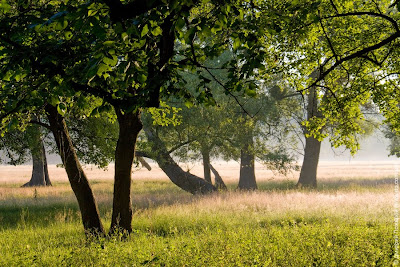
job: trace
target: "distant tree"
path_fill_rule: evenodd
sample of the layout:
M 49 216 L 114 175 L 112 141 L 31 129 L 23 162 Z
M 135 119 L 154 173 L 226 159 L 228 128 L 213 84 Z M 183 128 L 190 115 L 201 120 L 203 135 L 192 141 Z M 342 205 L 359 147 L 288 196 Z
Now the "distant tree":
M 41 127 L 37 125 L 30 125 L 25 132 L 22 132 L 17 129 L 7 132 L 4 136 L 0 138 L 0 151 L 4 152 L 6 157 L 3 161 L 8 164 L 14 165 L 26 163 L 28 160 L 32 160 L 32 173 L 30 181 L 24 184 L 23 187 L 44 186 L 52 186 L 49 176 L 46 155 L 44 143 L 43 139 L 44 135 L 41 130 Z
M 176 125 L 162 126 L 155 126 L 153 122 L 157 123 L 149 115 L 143 118 L 144 125 L 155 130 L 153 134 L 158 136 L 158 143 L 163 142 L 167 152 L 182 161 L 192 161 L 203 160 L 204 178 L 211 183 L 211 158 L 223 158 L 227 160 L 240 160 L 241 168 L 240 167 L 239 189 L 257 189 L 254 165 L 256 158 L 269 166 L 283 171 L 288 169 L 293 158 L 288 153 L 287 144 L 292 142 L 287 138 L 288 130 L 281 115 L 280 105 L 288 107 L 293 101 L 286 99 L 278 101 L 272 89 L 268 87 L 263 88 L 264 93 L 257 96 L 247 97 L 243 95 L 226 96 L 220 88 L 212 88 L 216 105 L 204 106 L 193 106 L 187 107 L 176 99 L 169 102 L 178 110 L 180 124 Z M 190 76 L 188 84 L 195 91 L 197 84 L 194 77 Z M 218 87 L 217 83 L 209 86 Z M 155 117 L 162 117 L 161 114 Z

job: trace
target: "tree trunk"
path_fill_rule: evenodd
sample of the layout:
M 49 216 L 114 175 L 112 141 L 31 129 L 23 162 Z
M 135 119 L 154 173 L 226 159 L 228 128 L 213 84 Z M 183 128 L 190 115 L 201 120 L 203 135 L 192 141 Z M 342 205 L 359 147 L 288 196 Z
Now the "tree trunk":
M 316 139 L 312 136 L 306 137 L 306 139 L 303 162 L 300 173 L 300 176 L 297 185 L 300 189 L 302 187 L 306 187 L 317 188 L 317 171 L 319 159 L 320 150 L 321 146 L 321 142 Z M 307 102 L 307 119 L 311 119 L 312 117 L 321 115 L 318 109 L 318 101 L 317 94 L 315 88 L 311 88 L 308 97 Z M 304 131 L 305 135 L 309 133 L 305 128 Z
M 227 190 L 227 187 L 222 179 L 222 178 L 214 167 L 210 164 L 209 163 L 210 168 L 213 173 L 215 177 L 215 187 L 219 190 L 225 190 L 223 191 Z
M 100 236 L 105 234 L 104 229 L 100 219 L 99 213 L 95 199 L 87 178 L 81 166 L 72 143 L 64 118 L 59 114 L 56 107 L 47 104 L 45 108 L 49 122 L 51 130 L 54 136 L 57 146 L 60 155 L 73 191 L 77 199 L 80 210 L 86 235 L 91 235 Z
M 201 153 L 202 153 L 203 166 L 204 174 L 204 178 L 207 182 L 212 183 L 211 179 L 210 162 L 210 154 L 208 149 L 202 149 Z
M 45 180 L 46 186 L 52 186 L 52 184 L 49 177 L 48 167 L 46 153 L 45 154 L 44 144 L 43 146 L 44 162 L 44 166 Z
M 149 171 L 151 171 L 152 168 L 151 167 L 145 160 L 145 159 L 139 156 L 136 157 L 137 159 L 142 165 L 144 167 Z
M 305 151 L 303 162 L 301 169 L 300 176 L 297 185 L 299 188 L 304 187 L 308 187 L 317 188 L 317 171 L 319 159 L 320 150 L 321 146 L 321 142 L 313 137 L 306 138 Z
M 32 165 L 33 165 L 31 178 L 30 181 L 23 185 L 22 187 L 46 186 L 52 186 L 49 178 L 45 150 L 39 126 L 32 126 L 30 131 L 32 140 L 34 144 L 34 146 L 30 148 L 32 159 Z
M 240 174 L 238 188 L 244 190 L 253 190 L 257 189 L 257 186 L 255 174 L 255 158 L 253 150 L 254 144 L 251 136 L 246 144 L 242 147 L 241 151 Z
M 173 160 L 164 144 L 160 138 L 154 133 L 149 129 L 145 128 L 144 130 L 154 152 L 150 157 L 155 160 L 163 171 L 165 172 L 172 182 L 182 189 L 193 194 L 205 194 L 215 192 L 217 192 L 217 188 L 216 188 L 210 183 L 203 179 L 188 172 L 186 172 Z
M 142 128 L 142 124 L 140 118 L 140 111 L 124 114 L 120 111 L 116 110 L 119 126 L 119 135 L 115 155 L 115 172 L 112 220 L 111 222 L 110 233 L 117 231 L 121 231 L 129 234 L 132 230 L 132 215 L 131 192 L 131 175 L 137 137 Z

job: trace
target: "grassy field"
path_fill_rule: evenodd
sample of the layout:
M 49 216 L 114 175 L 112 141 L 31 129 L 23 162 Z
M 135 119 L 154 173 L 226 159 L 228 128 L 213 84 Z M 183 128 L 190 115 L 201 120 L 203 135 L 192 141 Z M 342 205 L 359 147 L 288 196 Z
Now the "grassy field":
M 0 165 L 0 266 L 311 266 L 393 266 L 395 252 L 394 219 L 396 163 L 392 162 L 322 162 L 319 171 L 319 188 L 315 190 L 298 190 L 294 187 L 298 174 L 294 173 L 286 177 L 277 175 L 258 165 L 257 176 L 260 189 L 256 192 L 236 192 L 238 166 L 232 163 L 215 165 L 232 191 L 209 196 L 193 196 L 182 191 L 171 183 L 155 165 L 151 172 L 142 169 L 135 171 L 133 177 L 132 199 L 134 207 L 133 233 L 128 240 L 121 241 L 118 236 L 107 239 L 93 241 L 85 239 L 76 202 L 62 169 L 50 165 L 50 175 L 55 186 L 48 188 L 20 188 L 19 186 L 29 179 L 31 166 L 12 167 Z M 111 217 L 112 183 L 112 165 L 108 171 L 87 168 L 104 223 L 108 225 Z M 191 172 L 201 175 L 201 166 L 188 166 Z

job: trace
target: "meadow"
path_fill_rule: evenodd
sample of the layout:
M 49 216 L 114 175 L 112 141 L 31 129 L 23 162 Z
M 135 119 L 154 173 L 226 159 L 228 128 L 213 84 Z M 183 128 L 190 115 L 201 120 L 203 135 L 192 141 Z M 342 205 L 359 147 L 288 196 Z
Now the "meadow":
M 214 164 L 229 187 L 230 191 L 208 196 L 193 196 L 174 186 L 156 165 L 150 172 L 145 169 L 135 170 L 133 175 L 132 202 L 134 207 L 133 232 L 129 238 L 123 240 L 118 236 L 97 240 L 85 239 L 77 205 L 63 169 L 50 166 L 49 170 L 54 186 L 46 188 L 19 188 L 30 178 L 31 166 L 0 166 L 0 266 L 391 266 L 397 264 L 395 257 L 395 179 L 399 162 L 321 162 L 319 169 L 319 185 L 317 190 L 295 189 L 298 172 L 284 176 L 271 172 L 261 166 L 256 166 L 259 190 L 254 192 L 236 192 L 239 169 L 236 163 L 220 163 Z M 104 224 L 108 226 L 111 215 L 113 166 L 106 171 L 87 166 L 86 170 L 95 193 Z M 201 165 L 184 165 L 194 173 L 201 176 Z

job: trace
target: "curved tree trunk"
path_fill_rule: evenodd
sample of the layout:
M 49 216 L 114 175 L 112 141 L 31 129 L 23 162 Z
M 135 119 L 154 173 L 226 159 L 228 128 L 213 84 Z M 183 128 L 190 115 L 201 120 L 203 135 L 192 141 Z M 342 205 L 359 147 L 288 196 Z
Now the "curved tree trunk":
M 255 174 L 255 157 L 253 152 L 253 144 L 251 140 L 251 143 L 245 145 L 241 150 L 240 174 L 238 188 L 244 190 L 253 190 L 257 189 L 257 186 Z
M 138 134 L 142 128 L 142 124 L 140 118 L 140 111 L 124 114 L 120 111 L 116 110 L 119 126 L 119 135 L 115 155 L 115 169 L 113 203 L 112 221 L 111 222 L 110 233 L 117 231 L 122 231 L 129 234 L 132 230 L 132 218 L 131 187 L 131 176 L 133 160 L 135 152 L 135 147 Z
M 215 187 L 219 190 L 227 190 L 227 187 L 224 182 L 222 178 L 219 174 L 217 170 L 210 164 L 209 165 L 209 166 L 215 177 Z
M 204 178 L 207 182 L 212 183 L 211 179 L 210 162 L 210 154 L 208 149 L 202 149 L 201 154 L 202 154 L 203 166 L 204 174 Z
M 33 166 L 32 171 L 32 175 L 30 181 L 22 186 L 23 187 L 46 186 L 52 186 L 50 181 L 48 172 L 46 155 L 44 146 L 43 141 L 41 137 L 40 129 L 36 126 L 35 131 L 32 137 L 33 137 L 35 142 L 37 146 L 30 149 L 31 154 L 32 158 L 32 164 Z
M 186 172 L 173 160 L 161 139 L 154 133 L 149 129 L 145 128 L 144 130 L 149 141 L 154 152 L 150 157 L 157 162 L 160 167 L 166 174 L 172 182 L 182 189 L 193 194 L 205 194 L 215 192 L 217 192 L 217 188 L 215 188 L 212 184 L 201 178 L 188 172 Z
M 73 191 L 77 199 L 79 206 L 86 235 L 93 235 L 97 236 L 105 234 L 103 226 L 101 222 L 96 202 L 88 180 L 81 166 L 72 143 L 64 118 L 57 112 L 57 108 L 48 104 L 45 108 L 49 122 L 51 130 L 54 136 L 57 146 L 60 155 Z
M 312 136 L 310 137 L 306 137 L 306 141 L 305 146 L 303 163 L 301 168 L 300 175 L 297 185 L 298 188 L 305 187 L 317 188 L 317 171 L 321 146 L 321 142 Z M 318 100 L 315 88 L 311 88 L 308 97 L 307 102 L 307 119 L 310 119 L 315 116 L 320 116 L 320 112 L 318 110 Z M 307 130 L 304 130 L 305 135 L 308 134 Z

